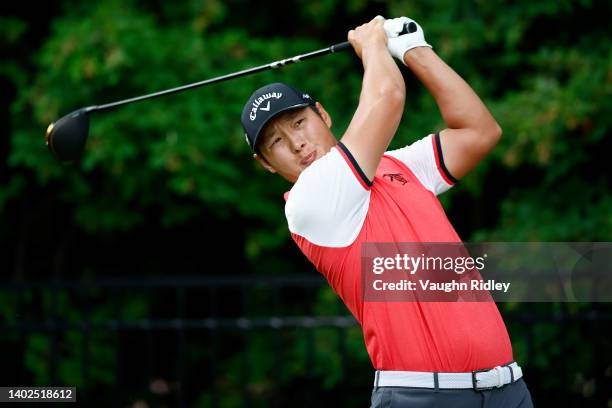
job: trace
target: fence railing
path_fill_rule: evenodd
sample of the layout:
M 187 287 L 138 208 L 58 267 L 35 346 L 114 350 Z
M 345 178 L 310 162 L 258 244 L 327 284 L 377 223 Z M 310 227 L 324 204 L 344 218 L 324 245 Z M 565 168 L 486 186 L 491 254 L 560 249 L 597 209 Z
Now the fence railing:
M 0 377 L 4 385 L 38 385 L 77 386 L 77 399 L 86 406 L 148 407 L 163 406 L 303 406 L 315 404 L 322 398 L 342 406 L 364 405 L 369 397 L 372 372 L 357 323 L 319 275 L 306 276 L 149 277 L 46 282 L 13 283 L 0 285 L 0 299 L 3 319 L 0 323 L 0 343 L 7 354 L 6 363 L 9 370 Z M 577 333 L 609 333 L 612 314 L 609 307 L 568 310 L 566 305 L 536 305 L 516 311 L 502 311 L 521 363 L 533 377 L 530 387 L 534 396 L 551 388 L 540 384 L 535 376 L 547 372 L 538 361 L 548 341 L 564 327 L 569 339 L 557 338 L 552 343 L 557 349 L 549 353 L 550 367 L 559 370 L 560 382 L 576 384 L 570 361 L 554 360 L 559 355 L 575 355 L 575 343 L 569 340 Z M 593 345 L 593 360 L 610 357 L 610 346 Z M 587 391 L 581 396 L 604 401 L 605 391 Z M 601 384 L 606 384 L 605 374 L 592 374 Z M 586 371 L 582 382 L 587 384 L 591 379 Z M 565 389 L 578 399 L 580 392 Z

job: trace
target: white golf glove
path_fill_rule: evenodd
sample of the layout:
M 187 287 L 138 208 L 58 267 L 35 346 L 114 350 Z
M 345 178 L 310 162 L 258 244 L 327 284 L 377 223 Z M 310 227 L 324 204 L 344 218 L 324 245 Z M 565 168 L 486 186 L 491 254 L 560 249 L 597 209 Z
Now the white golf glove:
M 410 18 L 404 17 L 398 17 L 400 18 L 389 19 L 385 21 L 383 26 L 388 38 L 387 44 L 389 52 L 396 58 L 404 64 L 405 64 L 403 57 L 406 52 L 417 47 L 427 47 L 432 48 L 432 46 L 425 41 L 424 33 L 420 25 Z M 404 27 L 411 27 L 416 27 L 416 32 L 409 32 L 404 34 L 400 34 L 404 29 Z M 378 19 L 383 17 L 377 16 Z

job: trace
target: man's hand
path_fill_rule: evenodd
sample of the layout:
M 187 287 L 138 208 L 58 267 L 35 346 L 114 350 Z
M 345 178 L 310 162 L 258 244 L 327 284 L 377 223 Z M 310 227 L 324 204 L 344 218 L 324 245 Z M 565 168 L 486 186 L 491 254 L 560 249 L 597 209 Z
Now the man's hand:
M 390 53 L 404 64 L 404 54 L 411 49 L 418 47 L 426 47 L 433 48 L 425 40 L 423 31 L 420 25 L 410 18 L 404 17 L 398 17 L 400 18 L 389 19 L 384 22 L 384 30 L 388 38 L 387 45 Z M 416 27 L 416 32 L 399 35 L 407 24 L 414 24 Z
M 384 19 L 379 16 L 377 16 L 369 22 L 362 25 L 348 32 L 348 40 L 353 47 L 357 56 L 361 59 L 364 48 L 381 46 L 385 47 L 387 43 L 387 36 L 384 29 L 383 30 Z

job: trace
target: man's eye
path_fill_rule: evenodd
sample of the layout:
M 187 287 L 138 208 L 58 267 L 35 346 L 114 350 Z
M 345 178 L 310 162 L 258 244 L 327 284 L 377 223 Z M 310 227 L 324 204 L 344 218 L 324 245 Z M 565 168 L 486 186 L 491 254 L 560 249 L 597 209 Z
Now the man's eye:
M 296 120 L 295 127 L 299 127 L 302 123 L 304 121 L 303 117 L 301 120 L 300 118 L 297 122 Z
M 274 139 L 270 145 L 271 146 L 275 145 L 276 143 L 280 142 L 281 138 L 279 137 L 278 137 Z

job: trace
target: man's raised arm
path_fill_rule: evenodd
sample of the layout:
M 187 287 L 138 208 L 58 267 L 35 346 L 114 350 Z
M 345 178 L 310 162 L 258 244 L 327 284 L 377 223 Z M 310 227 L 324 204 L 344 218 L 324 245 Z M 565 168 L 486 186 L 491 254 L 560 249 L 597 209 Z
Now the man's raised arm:
M 381 158 L 396 132 L 402 116 L 405 98 L 405 84 L 402 76 L 386 45 L 387 37 L 383 28 L 384 19 L 374 19 L 368 23 L 348 32 L 348 39 L 353 46 L 357 55 L 361 58 L 364 68 L 364 73 L 359 104 L 348 128 L 341 141 L 348 149 L 368 179 L 372 181 Z
M 450 174 L 457 179 L 461 178 L 477 165 L 496 144 L 499 140 L 502 132 L 499 125 L 481 100 L 469 85 L 428 46 L 418 46 L 402 53 L 404 63 L 426 87 L 435 99 L 448 128 L 440 132 L 440 141 L 445 165 Z

